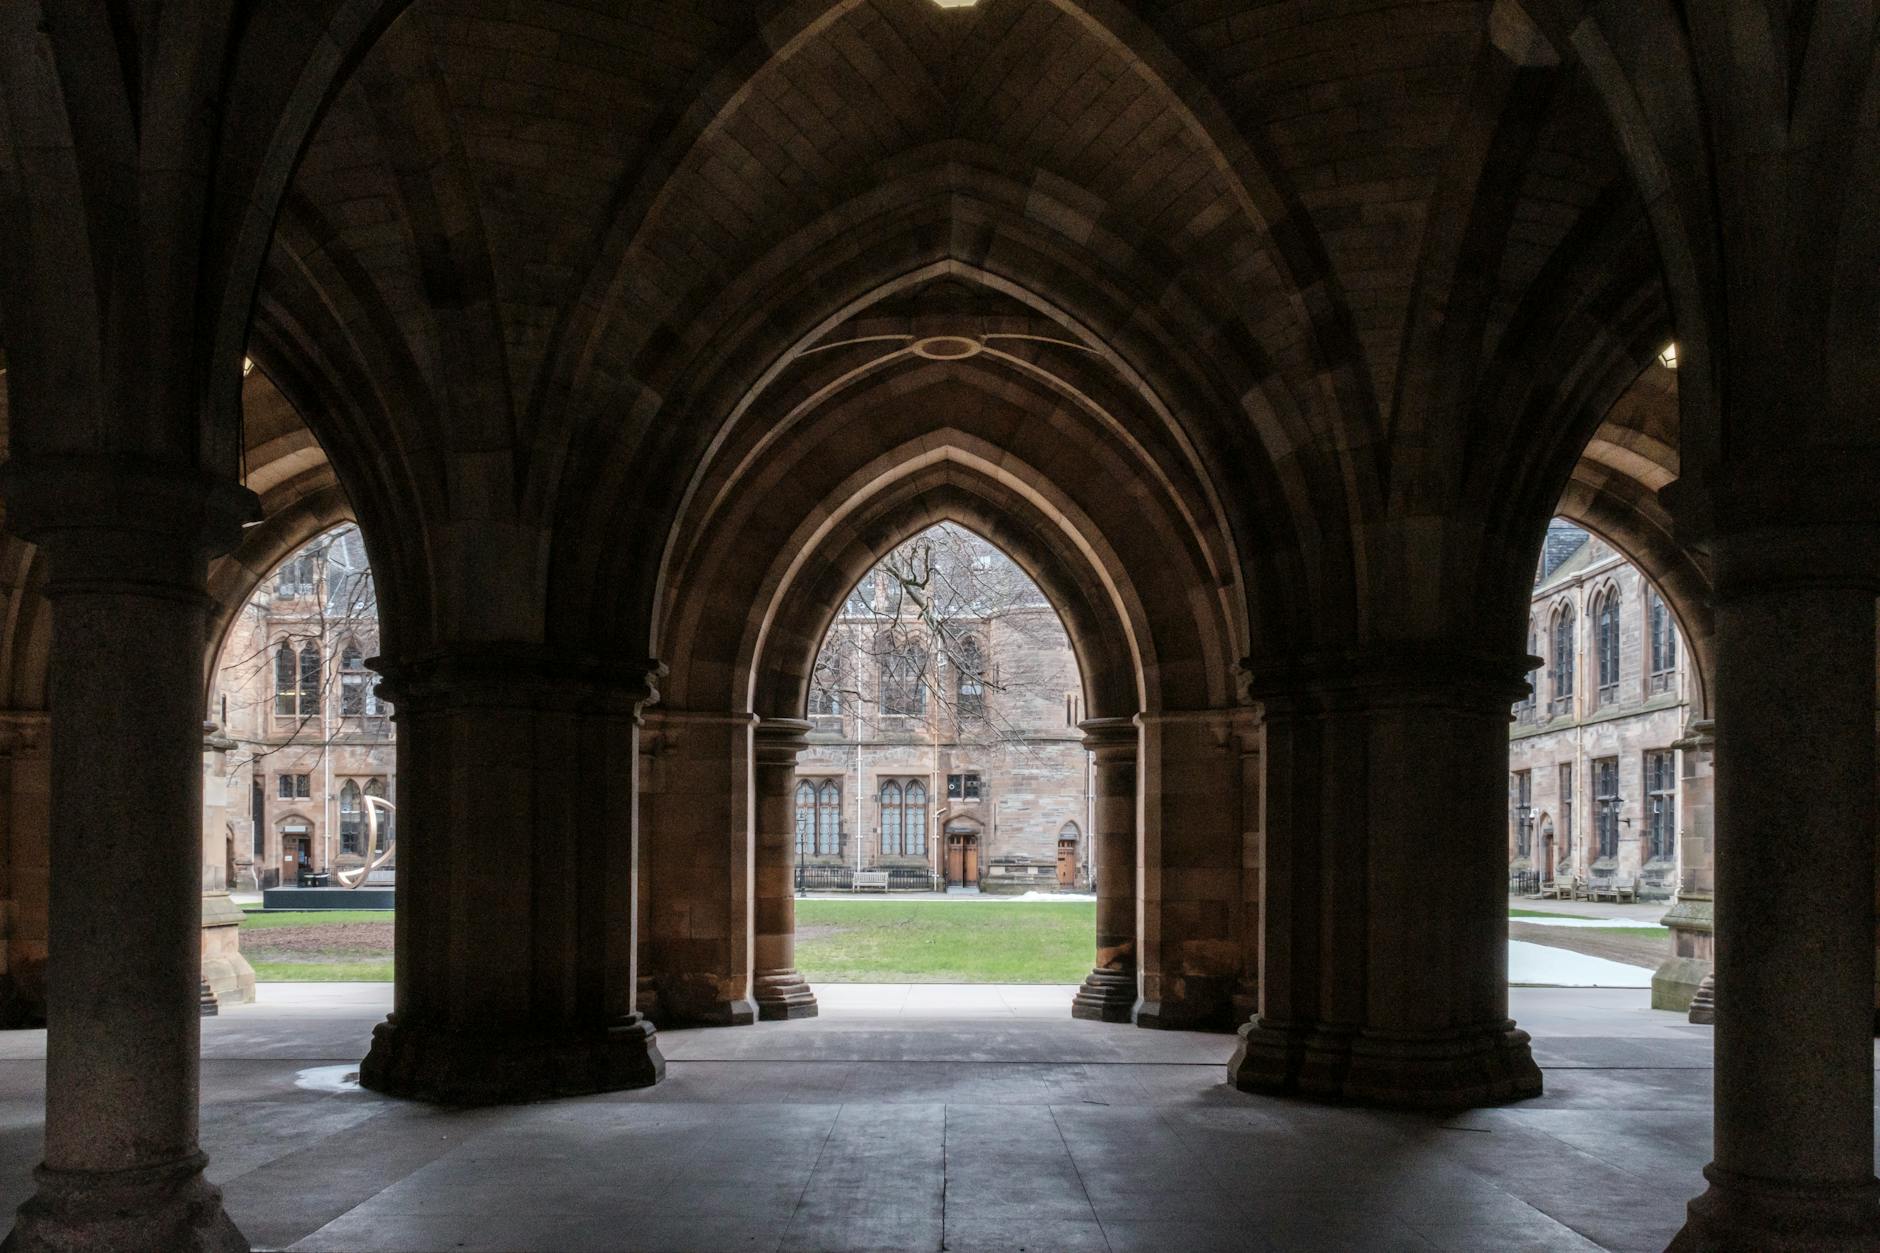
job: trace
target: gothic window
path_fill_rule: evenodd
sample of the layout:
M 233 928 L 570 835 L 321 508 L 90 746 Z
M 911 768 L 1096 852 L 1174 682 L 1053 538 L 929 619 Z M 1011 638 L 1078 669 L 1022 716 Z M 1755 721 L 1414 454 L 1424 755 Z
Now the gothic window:
M 348 643 L 342 652 L 340 669 L 341 691 L 340 713 L 344 717 L 363 717 L 367 711 L 366 698 L 369 677 L 364 669 L 362 652 L 356 644 Z
M 297 655 L 291 644 L 283 641 L 275 656 L 275 711 L 278 716 L 295 717 L 298 709 L 298 666 Z
M 1676 786 L 1675 755 L 1670 749 L 1646 752 L 1644 764 L 1648 811 L 1648 859 L 1669 861 L 1675 859 L 1676 817 Z
M 881 834 L 880 847 L 882 855 L 898 855 L 902 852 L 903 824 L 903 789 L 897 781 L 887 781 L 882 784 L 880 792 L 880 826 Z
M 1599 599 L 1595 613 L 1598 684 L 1598 703 L 1603 706 L 1617 701 L 1620 665 L 1620 598 L 1616 588 L 1609 590 Z
M 797 786 L 795 796 L 795 838 L 797 856 L 801 857 L 815 854 L 818 850 L 816 842 L 817 792 L 816 786 L 808 780 L 802 780 Z
M 1511 793 L 1515 837 L 1516 857 L 1525 858 L 1531 856 L 1532 804 L 1532 773 L 1528 770 L 1512 772 Z
M 1552 660 L 1550 717 L 1557 717 L 1571 712 L 1574 689 L 1576 640 L 1575 617 L 1572 604 L 1562 604 L 1553 622 L 1553 655 Z
M 830 779 L 820 785 L 817 821 L 817 844 L 819 853 L 826 855 L 841 855 L 841 786 L 836 780 Z
M 341 789 L 339 800 L 340 851 L 345 854 L 360 855 L 363 847 L 363 825 L 360 789 L 355 782 L 348 780 Z
M 299 678 L 298 711 L 301 717 L 313 717 L 319 713 L 322 666 L 320 647 L 316 641 L 309 641 L 301 646 L 298 661 Z
M 368 807 L 366 827 L 370 830 L 371 809 L 376 809 L 377 837 L 375 851 L 382 851 L 391 843 L 393 815 L 391 811 L 381 807 Z M 364 789 L 365 797 L 387 799 L 387 789 L 383 779 L 375 778 L 368 781 Z
M 1618 853 L 1621 800 L 1618 794 L 1618 758 L 1603 758 L 1593 761 L 1593 779 L 1596 823 L 1597 857 L 1602 860 L 1616 858 Z
M 927 792 L 925 786 L 918 781 L 910 781 L 905 788 L 905 805 L 903 831 L 903 852 L 907 855 L 925 855 L 927 850 L 927 825 L 928 815 Z
M 981 717 L 985 711 L 985 688 L 982 650 L 976 639 L 968 637 L 960 641 L 956 654 L 957 675 L 956 679 L 957 709 L 961 717 Z
M 926 665 L 926 652 L 920 644 L 909 642 L 891 649 L 882 660 L 882 712 L 888 715 L 916 716 L 925 712 L 925 686 L 923 677 Z
M 1571 850 L 1576 832 L 1574 811 L 1575 793 L 1574 766 L 1570 763 L 1563 763 L 1558 766 L 1560 800 L 1562 824 L 1562 855 Z
M 1666 603 L 1657 591 L 1651 593 L 1650 624 L 1651 639 L 1649 686 L 1652 693 L 1670 692 L 1675 681 L 1678 645 L 1674 623 Z
M 310 595 L 313 591 L 314 573 L 314 559 L 310 556 L 296 556 L 283 564 L 276 575 L 276 594 L 286 597 Z

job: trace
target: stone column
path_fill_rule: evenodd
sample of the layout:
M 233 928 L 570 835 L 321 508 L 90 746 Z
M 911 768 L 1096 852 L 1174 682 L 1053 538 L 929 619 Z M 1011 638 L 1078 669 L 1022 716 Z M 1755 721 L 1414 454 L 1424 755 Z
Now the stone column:
M 1241 891 L 1240 747 L 1234 733 L 1236 710 L 1204 710 L 1137 715 L 1141 732 L 1138 789 L 1140 879 L 1138 888 L 1141 994 L 1133 1017 L 1140 1027 L 1226 1031 L 1234 1025 L 1233 996 L 1241 963 L 1239 939 L 1231 929 Z
M 245 490 L 200 476 L 98 457 L 9 463 L 4 480 L 10 526 L 45 551 L 52 613 L 51 856 L 45 1152 L 34 1195 L 21 1206 L 9 1249 L 148 1248 L 191 1250 L 248 1248 L 203 1174 L 206 1159 L 198 1144 L 202 673 L 205 644 L 207 555 L 231 545 L 255 501 Z
M 1406 1106 L 1459 1107 L 1539 1094 L 1542 1082 L 1526 1037 L 1506 1016 L 1506 772 L 1508 708 L 1524 687 L 1525 657 L 1497 659 L 1434 646 L 1402 647 L 1318 658 L 1289 672 L 1258 673 L 1256 693 L 1265 705 L 1267 777 L 1263 945 L 1259 1015 L 1244 1028 L 1228 1076 L 1242 1090 L 1285 1092 Z
M 642 974 L 653 986 L 661 1025 L 749 1025 L 757 1020 L 757 1007 L 752 995 L 753 951 L 752 745 L 755 717 L 748 713 L 714 713 L 657 707 L 646 714 L 646 728 L 656 747 L 648 756 L 642 797 L 645 840 L 642 880 L 646 893 Z
M 1261 920 L 1264 891 L 1264 805 L 1263 768 L 1264 729 L 1253 710 L 1245 711 L 1235 733 L 1240 752 L 1241 859 L 1239 909 L 1234 921 L 1234 930 L 1239 939 L 1240 965 L 1233 1000 L 1235 1022 L 1247 1022 L 1258 1010 L 1261 950 Z
M 1696 719 L 1686 729 L 1684 736 L 1672 746 L 1682 754 L 1679 823 L 1679 886 L 1676 899 L 1662 921 L 1671 931 L 1671 954 L 1652 976 L 1652 1008 L 1681 1012 L 1688 1011 L 1700 985 L 1712 969 L 1714 954 L 1714 849 L 1713 794 L 1714 722 Z
M 1084 744 L 1094 757 L 1094 792 L 1090 843 L 1097 886 L 1095 966 L 1073 998 L 1073 1018 L 1118 1023 L 1129 1022 L 1138 999 L 1136 785 L 1139 732 L 1131 718 L 1085 720 L 1079 727 L 1085 733 Z
M 562 657 L 530 645 L 485 645 L 376 664 L 388 676 L 381 690 L 396 705 L 399 813 L 394 1013 L 376 1029 L 360 1074 L 364 1086 L 397 1095 L 467 1105 L 525 1101 L 651 1085 L 664 1074 L 653 1028 L 633 1008 L 636 712 L 651 695 L 652 663 L 623 666 Z
M 778 1020 L 813 1017 L 819 1012 L 812 990 L 794 966 L 795 898 L 795 806 L 796 764 L 811 724 L 796 719 L 764 719 L 755 729 L 753 754 L 756 797 L 754 809 L 754 995 L 760 1020 Z
M 1874 714 L 1876 619 L 1872 570 L 1855 567 L 1860 544 L 1834 528 L 1725 534 L 1716 540 L 1716 985 L 1714 1161 L 1704 1170 L 1710 1188 L 1690 1204 L 1688 1221 L 1673 1250 L 1872 1249 L 1880 1246 L 1880 1187 L 1874 1176 L 1873 1015 L 1876 835 Z

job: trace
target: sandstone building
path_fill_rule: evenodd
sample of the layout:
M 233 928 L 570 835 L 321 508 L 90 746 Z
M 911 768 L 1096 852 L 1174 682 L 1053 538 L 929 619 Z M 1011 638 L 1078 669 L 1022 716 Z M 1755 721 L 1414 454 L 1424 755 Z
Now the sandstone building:
M 1089 887 L 1090 770 L 1080 728 L 1082 690 L 1068 638 L 1044 595 L 1003 552 L 955 527 L 938 528 L 941 565 L 922 581 L 943 603 L 934 615 L 920 614 L 912 632 L 887 631 L 899 589 L 887 568 L 878 565 L 846 599 L 823 643 L 808 700 L 809 746 L 799 755 L 794 802 L 798 883 L 809 888 L 852 885 L 855 869 L 886 870 L 899 888 L 972 887 L 998 893 Z
M 375 675 L 364 664 L 379 650 L 377 603 L 358 527 L 347 525 L 313 540 L 281 564 L 234 617 L 212 678 L 211 709 L 219 719 L 208 798 L 213 816 L 204 837 L 211 845 L 221 837 L 228 886 L 265 889 L 363 864 L 369 854 L 365 796 L 394 800 L 395 748 L 390 709 L 378 700 Z M 391 832 L 383 825 L 379 833 L 381 848 Z
M 1621 553 L 1569 522 L 1551 525 L 1534 593 L 1529 636 L 1531 653 L 1544 661 L 1529 677 L 1533 692 L 1516 705 L 1510 752 L 1511 879 L 1534 890 L 1568 875 L 1583 889 L 1647 899 L 1668 899 L 1678 887 L 1680 771 L 1677 746 L 1685 734 L 1688 708 L 1677 625 L 1665 600 Z
M 1148 1029 L 1234 1027 L 1242 1110 L 1273 1095 L 1454 1110 L 1541 1093 L 1546 1058 L 1512 1017 L 1505 983 L 1510 710 L 1527 676 L 1534 572 L 1550 519 L 1564 516 L 1612 540 L 1674 609 L 1713 842 L 1716 992 L 1712 1164 L 1655 1180 L 1692 1196 L 1679 1250 L 1870 1249 L 1880 1242 L 1874 1169 L 1880 222 L 1876 3 L 1681 0 L 31 0 L 0 6 L 0 344 L 5 349 L 1 804 L 7 998 L 48 1003 L 44 1157 L 10 1237 L 16 1248 L 244 1248 L 199 1149 L 205 725 L 212 643 L 277 563 L 344 521 L 373 558 L 401 815 L 396 1012 L 357 1042 L 363 1083 L 383 1093 L 463 1105 L 647 1087 L 665 1076 L 641 988 L 687 1020 L 737 1024 L 745 1039 L 816 999 L 793 966 L 795 797 L 817 652 L 834 606 L 886 552 L 951 521 L 1029 571 L 1057 608 L 1078 663 L 1091 754 L 1092 971 L 1076 1008 Z

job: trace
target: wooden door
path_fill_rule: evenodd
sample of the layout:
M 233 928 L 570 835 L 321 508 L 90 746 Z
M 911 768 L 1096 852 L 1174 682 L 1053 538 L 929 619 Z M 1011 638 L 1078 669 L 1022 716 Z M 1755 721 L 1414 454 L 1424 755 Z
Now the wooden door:
M 1072 840 L 1060 840 L 1058 844 L 1056 869 L 1058 886 L 1068 888 L 1074 886 L 1076 878 L 1076 842 Z
M 965 838 L 965 851 L 964 855 L 965 869 L 963 884 L 969 886 L 976 885 L 979 875 L 977 857 L 977 837 L 970 836 Z

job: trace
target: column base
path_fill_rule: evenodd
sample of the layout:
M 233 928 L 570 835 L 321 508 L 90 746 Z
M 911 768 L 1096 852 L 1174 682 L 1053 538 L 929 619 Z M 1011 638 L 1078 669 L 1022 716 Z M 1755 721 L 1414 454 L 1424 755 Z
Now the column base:
M 207 1157 L 198 1151 L 179 1162 L 156 1167 L 113 1172 L 58 1171 L 40 1165 L 35 1171 L 38 1189 L 19 1209 L 13 1230 L 0 1248 L 8 1253 L 70 1253 L 100 1249 L 159 1249 L 190 1253 L 247 1253 L 250 1244 L 224 1212 L 220 1191 L 202 1176 Z
M 658 1025 L 663 1028 L 705 1026 L 742 1026 L 754 1024 L 758 1019 L 757 1003 L 749 997 L 726 997 L 725 981 L 711 975 L 673 975 L 660 974 L 651 976 L 653 991 L 651 1000 L 656 1009 Z
M 1880 1181 L 1870 1179 L 1854 1184 L 1808 1186 L 1747 1177 L 1712 1164 L 1703 1171 L 1710 1185 L 1704 1194 L 1689 1202 L 1687 1224 L 1673 1240 L 1666 1253 L 1852 1253 L 1880 1248 Z
M 554 1031 L 493 1032 L 455 1031 L 403 1020 L 395 1012 L 374 1029 L 372 1048 L 360 1066 L 361 1086 L 390 1095 L 462 1106 L 520 1103 L 650 1086 L 664 1077 L 665 1064 L 655 1041 L 656 1029 L 638 1014 L 629 1015 L 608 1026 Z
M 819 1011 L 815 997 L 806 981 L 793 969 L 759 971 L 754 978 L 756 992 L 755 999 L 758 1019 L 765 1021 L 776 1021 L 816 1017 Z
M 1137 980 L 1134 972 L 1096 968 L 1087 976 L 1073 998 L 1071 1016 L 1075 1019 L 1116 1023 L 1131 1022 L 1137 999 Z
M 1177 980 L 1162 980 L 1164 988 L 1174 986 L 1179 994 L 1153 999 L 1145 997 L 1136 1002 L 1133 1012 L 1133 1020 L 1137 1026 L 1150 1029 L 1214 1032 L 1232 1032 L 1237 1024 L 1233 1009 L 1234 978 L 1230 977 L 1201 977 L 1187 976 Z
M 1532 1059 L 1528 1034 L 1508 1022 L 1491 1027 L 1437 1034 L 1392 1034 L 1276 1024 L 1258 1019 L 1240 1028 L 1241 1042 L 1228 1066 L 1229 1081 L 1242 1091 L 1291 1094 L 1396 1107 L 1439 1109 L 1468 1108 L 1539 1096 L 1543 1087 L 1541 1072 Z

